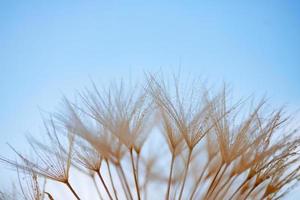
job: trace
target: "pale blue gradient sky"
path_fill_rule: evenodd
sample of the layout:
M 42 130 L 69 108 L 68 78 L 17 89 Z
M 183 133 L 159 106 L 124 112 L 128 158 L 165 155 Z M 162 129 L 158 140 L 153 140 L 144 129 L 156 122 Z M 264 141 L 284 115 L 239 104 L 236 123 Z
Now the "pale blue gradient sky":
M 299 109 L 300 103 L 300 1 L 249 1 L 245 4 L 240 1 L 161 1 L 94 1 L 25 1 L 3 0 L 0 4 L 0 112 L 0 154 L 9 154 L 6 142 L 22 147 L 24 132 L 37 132 L 41 124 L 38 107 L 52 111 L 58 107 L 62 94 L 72 97 L 76 89 L 80 89 L 90 84 L 89 77 L 103 83 L 122 77 L 136 79 L 140 78 L 144 71 L 155 71 L 162 69 L 167 74 L 180 68 L 184 72 L 207 78 L 211 82 L 226 80 L 238 94 L 248 95 L 254 93 L 260 95 L 267 94 L 275 105 L 288 104 L 290 108 Z

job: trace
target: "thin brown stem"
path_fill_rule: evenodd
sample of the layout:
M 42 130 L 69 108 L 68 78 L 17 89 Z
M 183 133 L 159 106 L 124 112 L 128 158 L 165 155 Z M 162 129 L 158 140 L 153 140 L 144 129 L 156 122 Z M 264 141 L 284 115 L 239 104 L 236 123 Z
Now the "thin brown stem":
M 221 164 L 219 168 L 212 181 L 210 184 L 210 185 L 207 191 L 205 197 L 204 195 L 204 199 L 207 199 L 208 195 L 209 195 L 212 188 L 214 184 L 214 183 L 216 180 L 223 166 L 223 164 Z
M 243 199 L 244 200 L 246 200 L 250 195 L 256 188 L 256 186 L 255 186 L 250 189 L 252 190 L 249 190 L 249 191 L 245 196 Z
M 80 200 L 80 198 L 76 192 L 72 187 L 68 181 L 64 183 L 66 184 L 66 185 L 70 190 L 77 200 Z
M 134 150 L 130 149 L 130 155 L 131 159 L 132 171 L 133 172 L 135 185 L 138 199 L 138 200 L 142 199 L 140 197 L 140 192 L 137 178 L 136 169 L 134 164 L 133 151 Z
M 110 200 L 114 200 L 113 199 L 106 184 L 105 183 L 105 182 L 100 172 L 98 171 L 96 172 L 101 181 L 101 182 L 104 187 L 106 192 L 110 199 Z
M 236 175 L 230 182 L 231 183 L 226 186 L 224 191 L 222 192 L 221 193 L 222 189 L 220 192 L 216 197 L 217 199 L 218 195 L 224 196 L 223 195 L 225 196 L 228 191 L 231 187 L 232 183 L 234 182 L 237 177 Z
M 118 166 L 119 165 L 116 165 L 116 169 L 121 185 L 123 190 L 126 197 L 126 199 L 131 199 L 127 188 L 123 177 L 120 169 Z
M 212 195 L 214 191 L 218 185 L 224 174 L 225 173 L 228 166 L 227 163 L 224 168 L 225 169 L 223 169 L 221 174 L 217 180 L 218 181 L 215 181 L 214 185 L 211 190 L 210 194 L 207 196 L 210 197 L 211 193 Z
M 215 193 L 217 194 L 214 196 L 215 199 L 221 194 L 224 189 L 225 189 L 225 192 L 226 190 L 228 186 L 227 187 L 228 183 L 230 187 L 230 183 L 234 182 L 232 181 L 235 180 L 237 176 L 233 176 L 231 177 L 224 182 Z
M 169 174 L 168 183 L 166 195 L 166 200 L 169 200 L 170 190 L 172 178 L 173 168 L 175 157 L 173 153 L 172 152 L 172 156 L 170 166 L 170 170 Z
M 139 183 L 139 170 L 140 156 L 140 152 L 137 152 L 136 161 L 136 169 L 137 183 Z
M 192 149 L 189 149 L 188 157 L 187 158 L 187 162 L 184 173 L 183 182 L 181 187 L 179 196 L 178 200 L 181 200 L 183 193 L 186 181 L 188 171 L 190 163 L 192 153 Z
M 91 178 L 96 189 L 96 191 L 98 195 L 100 200 L 103 200 L 103 198 L 101 194 L 98 186 L 95 179 L 94 175 L 91 175 Z
M 207 162 L 203 168 L 203 169 L 200 176 L 197 180 L 192 191 L 190 198 L 190 200 L 192 200 L 196 192 L 198 187 L 199 187 L 199 183 L 200 184 L 202 179 L 204 175 L 208 165 L 209 165 L 210 162 Z
M 105 159 L 108 171 L 111 184 L 113 189 L 114 195 L 116 199 L 117 200 L 118 200 L 118 198 L 114 182 L 112 177 L 109 161 L 106 159 Z
M 53 196 L 49 193 L 48 192 L 44 192 L 44 194 L 46 194 L 49 199 L 50 200 L 54 200 Z
M 130 189 L 128 181 L 126 177 L 122 166 L 120 162 L 117 166 L 119 168 L 122 178 L 124 181 L 125 186 L 128 193 L 130 199 L 133 200 L 132 194 Z
M 248 179 L 245 179 L 241 185 L 233 192 L 229 199 L 230 200 L 234 199 L 233 198 L 245 184 L 250 180 L 252 179 L 250 178 L 246 178 Z
M 251 189 L 245 196 L 243 199 L 244 200 L 246 200 L 254 190 L 258 188 L 260 185 L 264 183 L 264 181 L 261 182 L 257 184 L 254 184 L 254 185 Z M 258 178 L 257 176 L 256 178 Z

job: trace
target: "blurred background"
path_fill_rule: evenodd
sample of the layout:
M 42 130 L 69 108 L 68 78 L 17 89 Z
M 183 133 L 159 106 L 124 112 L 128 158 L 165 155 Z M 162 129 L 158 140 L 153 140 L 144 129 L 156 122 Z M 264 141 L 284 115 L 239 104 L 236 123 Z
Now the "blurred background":
M 100 87 L 119 79 L 136 81 L 143 79 L 144 72 L 161 72 L 166 76 L 176 73 L 182 73 L 194 78 L 199 77 L 205 79 L 211 84 L 228 83 L 238 98 L 253 95 L 260 97 L 267 96 L 274 107 L 286 105 L 288 110 L 295 113 L 300 107 L 300 2 L 291 0 L 283 1 L 251 1 L 247 3 L 239 1 L 103 1 L 32 1 L 2 0 L 0 5 L 0 155 L 14 156 L 7 143 L 11 144 L 19 150 L 26 149 L 24 138 L 25 133 L 39 134 L 42 129 L 40 110 L 56 111 L 59 107 L 63 95 L 75 100 L 76 92 L 90 86 L 93 79 Z M 0 188 L 3 184 L 3 177 L 8 177 L 9 171 L 0 168 Z M 296 189 L 288 198 L 293 199 L 300 196 L 300 189 Z

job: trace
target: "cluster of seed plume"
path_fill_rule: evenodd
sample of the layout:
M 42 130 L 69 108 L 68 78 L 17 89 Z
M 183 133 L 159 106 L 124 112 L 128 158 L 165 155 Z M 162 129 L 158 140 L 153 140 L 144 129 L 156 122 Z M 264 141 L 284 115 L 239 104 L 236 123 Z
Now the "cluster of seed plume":
M 72 171 L 86 175 L 93 180 L 95 192 L 93 199 L 127 200 L 139 199 L 203 200 L 226 199 L 230 200 L 263 199 L 281 199 L 294 187 L 300 177 L 299 148 L 300 140 L 295 137 L 296 130 L 290 128 L 291 118 L 284 113 L 283 109 L 268 109 L 265 100 L 255 103 L 244 100 L 234 102 L 225 86 L 216 93 L 202 86 L 198 88 L 196 81 L 189 85 L 175 79 L 172 85 L 152 75 L 148 75 L 144 86 L 136 86 L 130 89 L 121 84 L 100 90 L 93 84 L 92 88 L 79 93 L 80 102 L 74 103 L 65 98 L 63 110 L 43 118 L 45 129 L 45 138 L 41 141 L 33 137 L 28 137 L 28 142 L 34 155 L 28 156 L 12 148 L 18 158 L 17 160 L 0 157 L 0 161 L 17 172 L 19 189 L 12 192 L 4 191 L 0 192 L 0 200 L 15 199 L 37 200 L 48 199 L 61 199 L 60 193 L 48 190 L 48 181 L 64 185 L 67 193 L 72 194 L 74 199 L 85 199 L 78 185 L 79 180 L 72 179 Z

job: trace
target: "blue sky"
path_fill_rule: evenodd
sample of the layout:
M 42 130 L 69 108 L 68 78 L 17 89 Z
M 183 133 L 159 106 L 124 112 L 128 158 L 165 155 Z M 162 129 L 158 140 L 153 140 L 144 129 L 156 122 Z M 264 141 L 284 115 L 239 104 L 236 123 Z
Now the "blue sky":
M 2 0 L 0 4 L 0 123 L 0 153 L 9 154 L 6 142 L 22 147 L 24 132 L 37 132 L 41 126 L 39 107 L 53 112 L 59 105 L 62 94 L 72 97 L 76 90 L 88 86 L 90 77 L 97 82 L 104 84 L 115 79 L 123 78 L 140 79 L 144 71 L 156 71 L 160 69 L 168 75 L 180 68 L 182 72 L 207 78 L 212 83 L 223 80 L 229 83 L 237 94 L 248 95 L 254 93 L 260 95 L 266 94 L 275 105 L 287 104 L 290 108 L 298 109 L 300 105 L 300 1 L 242 1 L 188 1 L 46 1 L 26 1 Z

